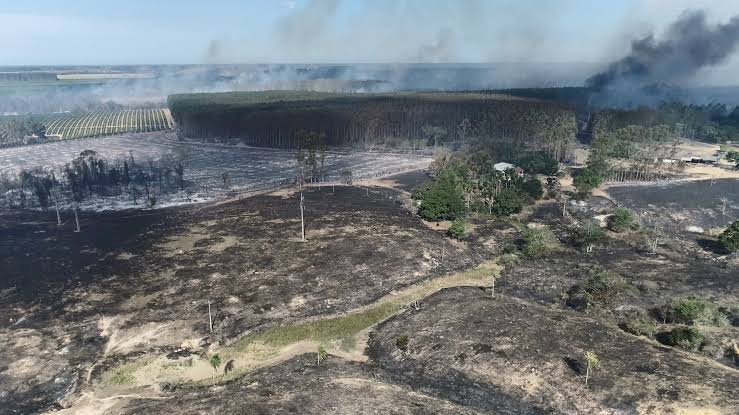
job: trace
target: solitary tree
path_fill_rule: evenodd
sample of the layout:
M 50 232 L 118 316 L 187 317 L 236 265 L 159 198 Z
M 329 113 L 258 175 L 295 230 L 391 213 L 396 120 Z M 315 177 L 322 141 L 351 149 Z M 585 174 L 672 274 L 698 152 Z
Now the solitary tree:
M 326 350 L 323 346 L 318 346 L 317 351 L 317 365 L 320 365 L 321 361 L 326 360 L 328 356 L 328 354 Z
M 585 384 L 587 388 L 590 373 L 592 369 L 598 368 L 600 364 L 599 358 L 595 352 L 591 351 L 587 351 L 583 354 L 586 362 L 586 369 Z
M 732 224 L 720 235 L 719 240 L 722 245 L 728 250 L 732 252 L 739 251 L 739 221 L 736 221 Z
M 219 367 L 221 364 L 221 359 L 219 355 L 215 354 L 210 357 L 209 362 L 213 369 L 212 379 L 215 380 L 215 376 Z

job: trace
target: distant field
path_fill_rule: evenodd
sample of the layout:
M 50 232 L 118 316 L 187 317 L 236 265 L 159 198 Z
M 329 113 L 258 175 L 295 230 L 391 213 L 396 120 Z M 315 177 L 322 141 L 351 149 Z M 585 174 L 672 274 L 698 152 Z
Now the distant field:
M 40 122 L 46 126 L 46 132 L 48 136 L 57 135 L 64 139 L 105 136 L 123 133 L 136 133 L 168 130 L 174 128 L 168 109 L 138 109 L 136 110 L 112 111 L 101 111 L 79 114 L 56 114 L 48 116 Z

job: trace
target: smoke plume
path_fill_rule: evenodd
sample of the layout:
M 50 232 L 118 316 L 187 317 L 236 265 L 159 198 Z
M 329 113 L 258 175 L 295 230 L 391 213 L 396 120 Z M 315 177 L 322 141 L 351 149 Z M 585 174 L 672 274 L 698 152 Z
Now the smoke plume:
M 615 92 L 622 89 L 632 89 L 654 84 L 671 84 L 688 81 L 696 75 L 700 69 L 724 63 L 739 45 L 739 16 L 735 16 L 727 24 L 709 25 L 704 11 L 690 11 L 684 13 L 678 20 L 671 24 L 661 39 L 655 39 L 653 34 L 633 41 L 629 55 L 610 64 L 606 70 L 591 77 L 586 81 L 586 85 L 601 91 L 608 90 Z

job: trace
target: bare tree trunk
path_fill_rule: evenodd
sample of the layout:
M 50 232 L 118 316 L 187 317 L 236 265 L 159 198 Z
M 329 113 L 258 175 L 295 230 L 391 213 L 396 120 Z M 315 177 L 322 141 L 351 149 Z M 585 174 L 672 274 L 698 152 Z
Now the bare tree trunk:
M 300 194 L 300 202 L 301 222 L 301 235 L 302 241 L 305 241 L 305 234 L 304 213 L 304 196 L 302 192 Z
M 80 226 L 78 212 L 78 206 L 76 205 L 74 209 L 75 220 L 76 224 L 76 228 L 75 232 L 78 233 L 80 232 Z
M 590 364 L 587 364 L 586 368 L 585 385 L 587 388 L 589 378 Z
M 61 221 L 58 202 L 58 198 L 59 197 L 55 196 L 55 207 L 57 219 L 57 225 L 60 226 L 61 226 Z
M 213 325 L 211 309 L 211 303 L 212 302 L 208 301 L 208 305 L 209 323 L 209 329 L 211 333 L 213 330 Z

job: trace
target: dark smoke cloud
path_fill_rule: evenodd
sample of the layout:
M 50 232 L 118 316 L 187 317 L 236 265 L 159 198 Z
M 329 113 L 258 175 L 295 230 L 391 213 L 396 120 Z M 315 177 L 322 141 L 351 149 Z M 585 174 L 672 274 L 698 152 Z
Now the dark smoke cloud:
M 629 55 L 609 65 L 606 70 L 591 77 L 586 82 L 587 86 L 600 90 L 612 90 L 617 93 L 621 90 L 634 90 L 649 84 L 672 84 L 689 80 L 695 76 L 702 68 L 714 66 L 725 62 L 736 49 L 739 44 L 739 16 L 733 17 L 728 23 L 712 26 L 708 24 L 704 11 L 690 11 L 685 13 L 668 28 L 662 39 L 656 40 L 653 34 L 633 41 Z

